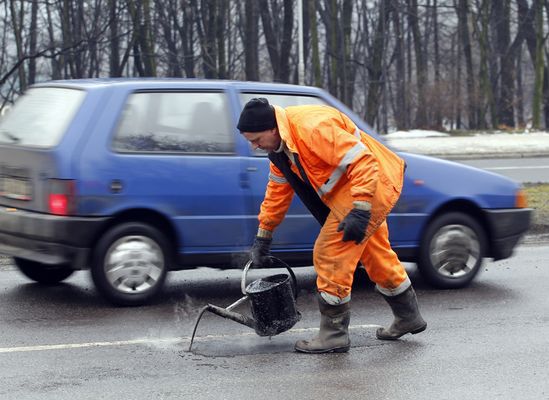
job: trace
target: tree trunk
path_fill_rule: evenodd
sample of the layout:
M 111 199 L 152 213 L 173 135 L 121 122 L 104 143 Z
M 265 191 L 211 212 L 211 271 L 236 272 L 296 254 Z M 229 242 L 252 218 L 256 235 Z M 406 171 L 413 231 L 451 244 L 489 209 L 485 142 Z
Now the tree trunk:
M 253 81 L 260 81 L 259 72 L 259 25 L 258 27 L 259 20 L 259 16 L 257 2 L 256 0 L 245 0 L 245 23 L 243 40 L 245 56 L 245 74 L 246 80 Z
M 49 46 L 51 49 L 50 55 L 51 59 L 52 79 L 56 80 L 61 78 L 60 58 L 54 57 L 53 55 L 55 52 L 55 45 L 56 39 L 55 41 L 54 25 L 51 13 L 50 7 L 46 7 L 46 13 L 48 25 L 47 29 L 48 31 Z
M 177 12 L 178 8 L 173 0 L 167 0 L 162 2 L 156 1 L 155 5 L 162 34 L 166 45 L 167 59 L 167 64 L 168 76 L 177 77 L 183 77 L 181 66 L 178 57 L 178 50 L 176 41 L 177 21 Z
M 308 4 L 311 41 L 311 57 L 313 77 L 313 85 L 318 87 L 322 87 L 321 67 L 320 58 L 319 44 L 317 18 L 317 13 L 316 0 L 307 0 Z
M 480 91 L 480 95 L 485 102 L 485 107 L 480 108 L 481 113 L 479 120 L 481 128 L 487 128 L 487 118 L 486 113 L 490 112 L 491 127 L 493 128 L 497 127 L 497 116 L 496 114 L 494 97 L 491 83 L 489 75 L 489 64 L 490 54 L 488 38 L 489 36 L 489 23 L 490 3 L 486 0 L 482 0 L 480 12 L 480 25 L 478 29 L 480 56 Z M 484 104 L 482 100 L 480 104 Z
M 518 124 L 519 128 L 523 128 L 526 126 L 524 114 L 524 95 L 522 77 L 522 46 L 518 48 L 518 53 L 516 59 L 516 96 L 517 100 L 516 101 L 517 105 L 516 108 Z
M 455 93 L 453 97 L 454 98 L 453 105 L 455 125 L 455 129 L 462 129 L 462 96 L 461 92 L 462 72 L 462 64 L 461 57 L 460 44 L 459 37 L 456 37 L 453 41 L 455 49 L 452 53 L 453 53 L 453 58 L 455 61 L 456 68 L 455 69 L 455 77 L 453 80 L 453 84 L 454 88 L 453 92 Z
M 374 126 L 377 118 L 381 97 L 383 66 L 383 59 L 385 51 L 385 40 L 386 30 L 389 14 L 385 2 L 380 2 L 377 24 L 372 45 L 368 52 L 369 56 L 368 67 L 368 79 L 369 77 L 366 113 L 366 121 Z
M 34 56 L 37 52 L 37 26 L 38 4 L 38 0 L 32 0 L 31 5 L 31 19 L 29 35 L 30 35 L 29 48 L 29 54 Z M 28 84 L 31 85 L 35 83 L 36 79 L 36 58 L 32 57 L 29 61 L 28 74 Z
M 23 40 L 23 28 L 24 6 L 24 2 L 20 1 L 18 5 L 16 0 L 10 0 L 10 7 L 11 21 L 15 43 L 16 50 L 17 60 L 22 60 L 25 54 Z M 27 89 L 26 77 L 23 63 L 18 67 L 19 88 L 19 92 L 23 92 Z
M 396 72 L 395 76 L 396 80 L 395 110 L 394 115 L 395 122 L 397 130 L 404 130 L 408 128 L 406 121 L 406 102 L 407 98 L 406 93 L 405 51 L 405 47 L 402 23 L 399 10 L 399 0 L 391 0 L 390 5 L 390 10 L 392 18 L 394 33 L 394 40 L 395 44 L 394 55 L 396 67 Z
M 544 52 L 543 17 L 543 0 L 534 0 L 535 29 L 536 35 L 536 39 L 535 62 L 534 67 L 535 75 L 534 92 L 532 106 L 532 127 L 535 129 L 541 129 L 541 111 L 543 90 L 544 70 Z
M 521 31 L 523 32 L 530 58 L 535 71 L 536 67 L 537 53 L 537 46 L 539 42 L 537 38 L 535 15 L 535 3 L 530 9 L 527 0 L 517 0 L 519 20 L 522 21 L 521 26 Z M 547 66 L 543 66 L 542 82 L 541 83 L 542 87 L 541 90 L 543 94 L 543 107 L 546 118 L 545 119 L 546 125 L 549 121 L 549 72 Z M 539 86 L 535 86 L 535 90 L 539 90 Z M 532 114 L 534 111 L 534 107 L 532 107 Z M 539 83 L 539 77 L 537 77 Z
M 344 79 L 341 85 L 342 99 L 344 103 L 352 109 L 353 105 L 354 88 L 355 66 L 352 59 L 354 55 L 352 51 L 352 22 L 353 0 L 344 0 L 342 12 L 343 32 L 343 64 L 342 66 Z
M 478 128 L 476 87 L 475 80 L 475 74 L 473 68 L 472 53 L 469 26 L 469 15 L 468 0 L 459 0 L 458 6 L 456 5 L 458 17 L 458 29 L 464 55 L 465 59 L 467 95 L 468 111 L 468 125 L 469 129 L 473 129 Z
M 292 45 L 293 21 L 293 0 L 283 0 L 283 18 L 280 22 L 278 12 L 279 4 L 277 0 L 271 3 L 276 9 L 272 11 L 267 0 L 259 0 L 260 14 L 268 51 L 274 75 L 273 80 L 276 82 L 289 82 L 290 75 L 289 58 Z M 282 24 L 282 29 L 275 29 L 275 26 Z M 279 30 L 282 33 L 278 34 Z
M 416 65 L 417 102 L 416 125 L 419 128 L 423 128 L 427 126 L 427 107 L 426 96 L 427 74 L 427 66 L 423 51 L 423 46 L 419 26 L 418 5 L 417 0 L 407 0 L 408 22 L 413 38 L 414 49 Z
M 109 75 L 112 77 L 120 77 L 122 72 L 120 66 L 120 42 L 118 28 L 119 27 L 118 23 L 119 19 L 118 10 L 118 0 L 109 0 L 108 6 L 109 10 L 109 50 L 110 48 L 109 57 Z
M 434 62 L 434 92 L 437 97 L 442 96 L 442 86 L 440 69 L 441 61 L 440 63 L 439 34 L 438 11 L 438 5 L 437 0 L 434 0 L 432 11 L 433 27 Z M 435 108 L 434 119 L 434 126 L 436 129 L 443 130 L 442 111 L 442 107 L 444 103 L 441 98 L 441 100 Z
M 216 43 L 217 53 L 217 77 L 220 79 L 227 79 L 227 65 L 225 43 L 225 38 L 227 35 L 226 23 L 229 24 L 230 20 L 228 14 L 230 0 L 224 0 L 217 3 L 215 26 Z
M 325 56 L 325 67 L 327 71 L 327 79 L 328 91 L 334 96 L 338 97 L 338 78 L 337 74 L 338 66 L 337 58 L 338 52 L 337 38 L 338 14 L 337 0 L 325 0 L 323 9 L 320 5 L 318 8 L 321 18 L 325 28 L 326 45 Z
M 514 112 L 514 100 L 515 62 L 515 54 L 511 51 L 510 44 L 510 0 L 492 0 L 493 4 L 497 35 L 497 42 L 496 46 L 499 60 L 500 78 L 500 89 L 498 99 L 498 110 L 499 114 L 498 119 L 499 123 L 505 127 L 515 127 Z
M 199 6 L 196 0 L 192 0 L 196 21 L 197 33 L 199 38 L 200 44 L 203 70 L 205 79 L 210 79 L 217 78 L 217 61 L 216 40 L 216 33 L 215 29 L 216 25 L 216 4 L 215 0 L 201 0 Z
M 191 0 L 182 0 L 180 1 L 183 17 L 182 24 L 181 26 L 176 18 L 175 20 L 176 26 L 178 30 L 182 45 L 183 55 L 183 65 L 186 77 L 191 78 L 195 78 L 195 68 L 194 47 L 193 45 L 194 41 L 193 26 L 194 14 L 191 2 Z

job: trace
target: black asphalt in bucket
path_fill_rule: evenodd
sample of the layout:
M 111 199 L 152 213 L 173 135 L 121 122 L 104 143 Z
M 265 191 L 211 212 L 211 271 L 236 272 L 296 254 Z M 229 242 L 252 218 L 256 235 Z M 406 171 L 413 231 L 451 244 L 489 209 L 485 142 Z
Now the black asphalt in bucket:
M 294 291 L 290 279 L 290 275 L 284 274 L 278 274 L 258 279 L 249 284 L 246 289 L 246 293 L 250 301 L 252 316 L 256 323 L 255 330 L 259 336 L 271 336 L 276 335 L 289 329 L 295 325 L 300 319 L 300 315 L 296 308 Z

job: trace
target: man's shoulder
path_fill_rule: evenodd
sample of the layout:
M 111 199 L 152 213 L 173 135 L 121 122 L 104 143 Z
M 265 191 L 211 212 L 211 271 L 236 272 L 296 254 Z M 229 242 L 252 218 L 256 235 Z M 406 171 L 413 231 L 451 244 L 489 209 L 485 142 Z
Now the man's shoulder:
M 299 106 L 293 106 L 286 108 L 287 115 L 290 121 L 301 126 L 307 126 L 312 127 L 319 124 L 325 123 L 335 118 L 340 119 L 342 114 L 336 109 L 327 105 L 301 105 Z

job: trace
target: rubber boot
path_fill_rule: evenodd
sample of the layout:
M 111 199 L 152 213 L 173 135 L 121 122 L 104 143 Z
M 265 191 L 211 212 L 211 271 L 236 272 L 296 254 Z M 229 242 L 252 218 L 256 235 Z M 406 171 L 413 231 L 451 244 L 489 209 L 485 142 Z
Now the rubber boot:
M 388 329 L 384 328 L 379 328 L 376 332 L 377 338 L 383 340 L 395 340 L 408 333 L 416 334 L 426 330 L 427 324 L 420 314 L 418 306 L 416 294 L 412 286 L 411 286 L 402 293 L 396 296 L 390 296 L 382 295 L 391 308 L 394 316 L 394 320 L 392 324 Z
M 321 317 L 319 334 L 310 340 L 300 340 L 295 343 L 295 351 L 306 353 L 312 353 L 347 352 L 350 347 L 350 341 L 348 331 L 350 320 L 350 302 L 338 305 L 330 305 L 319 295 L 317 296 Z

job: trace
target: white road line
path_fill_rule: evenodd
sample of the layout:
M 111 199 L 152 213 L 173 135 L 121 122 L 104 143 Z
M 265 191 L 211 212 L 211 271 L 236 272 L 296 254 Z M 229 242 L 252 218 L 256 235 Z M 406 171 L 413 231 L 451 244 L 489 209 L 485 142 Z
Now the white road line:
M 176 344 L 190 341 L 190 336 L 181 336 L 183 337 L 160 338 L 147 338 L 116 341 L 92 342 L 42 345 L 11 347 L 0 347 L 0 353 L 7 353 L 28 352 L 52 350 L 64 350 L 95 347 L 108 347 L 147 344 L 152 344 L 156 345 L 163 344 Z M 241 337 L 255 335 L 253 332 L 243 332 L 243 333 L 231 335 L 208 335 L 195 337 L 195 341 L 203 341 L 233 337 Z M 367 329 L 378 328 L 380 325 L 374 325 L 366 324 L 364 325 L 353 325 L 349 328 L 353 330 L 360 329 Z M 292 329 L 287 332 L 293 333 L 316 332 L 319 328 L 302 328 L 298 329 Z
M 489 167 L 483 169 L 490 170 L 511 170 L 530 169 L 549 169 L 549 165 L 545 166 L 541 165 L 543 166 L 522 166 L 498 167 Z

